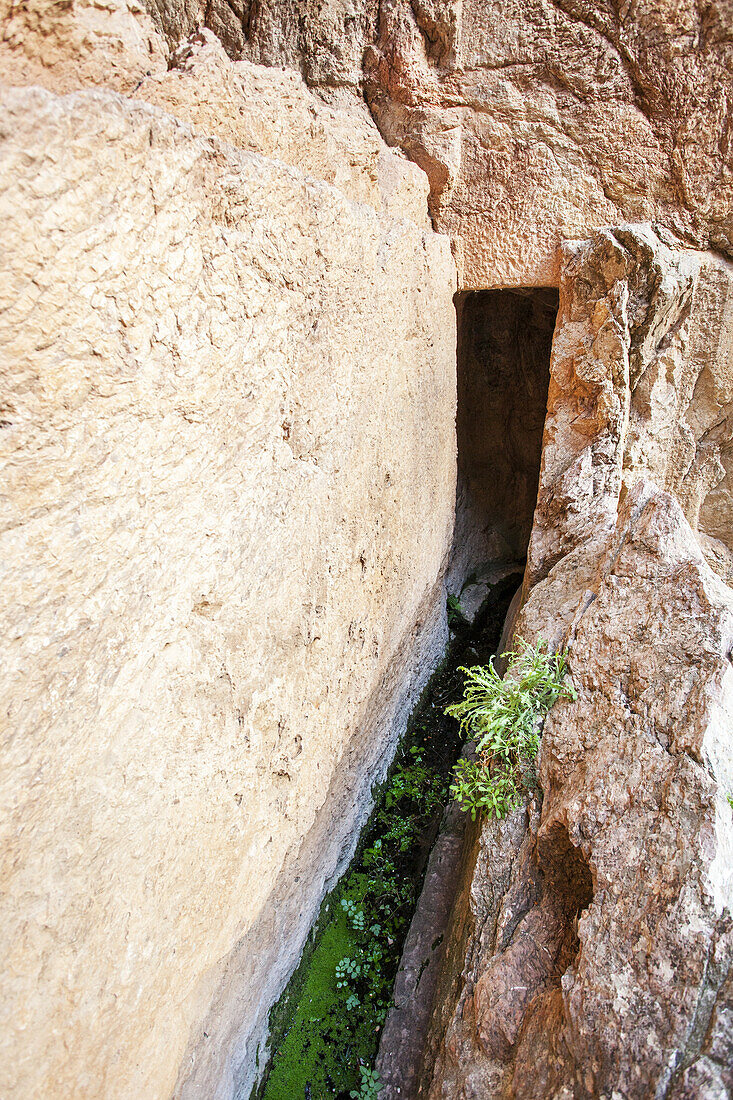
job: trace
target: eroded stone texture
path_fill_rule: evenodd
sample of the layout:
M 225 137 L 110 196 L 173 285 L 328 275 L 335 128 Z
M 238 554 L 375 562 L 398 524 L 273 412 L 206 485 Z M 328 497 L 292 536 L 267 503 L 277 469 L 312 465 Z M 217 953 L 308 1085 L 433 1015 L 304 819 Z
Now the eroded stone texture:
M 215 0 L 204 7 L 196 0 L 149 0 L 149 9 L 173 46 L 202 24 L 213 29 L 232 57 L 295 69 L 324 94 L 350 93 L 353 103 L 363 88 L 385 139 L 400 147 L 430 175 L 431 211 L 437 227 L 451 234 L 463 289 L 558 284 L 561 240 L 586 238 L 595 228 L 633 221 L 659 222 L 687 245 L 733 255 L 733 179 L 729 90 L 733 77 L 733 9 L 727 0 L 701 6 L 692 0 L 648 0 L 632 7 L 584 0 L 492 0 L 331 0 L 295 4 L 292 0 Z
M 678 497 L 692 526 L 698 529 L 709 560 L 723 577 L 730 574 L 732 503 L 726 488 L 733 433 L 733 284 L 730 266 L 710 254 L 675 250 L 662 243 L 648 227 L 628 227 L 600 233 L 588 242 L 565 245 L 558 319 L 553 346 L 539 490 L 529 553 L 525 592 L 574 547 L 614 525 L 619 502 L 640 477 L 650 476 Z
M 730 596 L 702 561 L 690 530 L 721 577 L 733 577 L 731 268 L 706 249 L 731 252 L 730 5 L 650 2 L 630 9 L 565 0 L 509 4 L 462 0 L 210 0 L 68 0 L 5 2 L 0 79 L 21 89 L 3 96 L 2 380 L 4 721 L 4 991 L 0 1092 L 7 1097 L 216 1098 L 247 1094 L 268 1010 L 293 965 L 325 885 L 345 858 L 410 702 L 443 642 L 441 571 L 450 542 L 454 478 L 453 273 L 445 242 L 424 231 L 426 184 L 418 168 L 386 149 L 364 112 L 363 91 L 384 135 L 428 173 L 433 222 L 450 233 L 463 288 L 561 284 L 561 322 L 554 356 L 542 483 L 520 632 L 569 644 L 581 698 L 548 723 L 542 769 L 546 805 L 483 833 L 471 904 L 456 908 L 445 999 L 429 1050 L 439 1058 L 433 1093 L 478 1098 L 499 1087 L 519 1096 L 600 1096 L 616 1082 L 639 1097 L 650 1080 L 671 1098 L 722 1096 L 731 1083 L 730 931 L 720 909 L 731 901 L 729 696 Z M 648 476 L 679 500 L 640 486 Z M 622 227 L 629 220 L 652 220 L 656 230 Z M 308 95 L 301 74 L 331 107 Z
M 98 88 L 64 96 L 25 87 L 2 93 L 2 223 L 3 671 L 3 1016 L 0 1091 L 4 1097 L 160 1098 L 246 1095 L 267 1011 L 295 962 L 325 886 L 347 855 L 368 804 L 369 783 L 385 768 L 406 710 L 445 642 L 441 568 L 450 543 L 455 476 L 453 267 L 446 241 L 406 220 L 391 220 L 300 170 L 202 135 L 161 109 Z
M 489 1095 L 540 1098 L 647 1097 L 651 1095 L 725 1097 L 733 1056 L 727 980 L 733 957 L 733 820 L 725 795 L 733 786 L 733 673 L 729 664 L 733 633 L 733 600 L 729 589 L 711 572 L 675 499 L 642 480 L 633 488 L 603 549 L 591 548 L 587 587 L 577 592 L 575 612 L 558 641 L 567 645 L 578 701 L 557 704 L 545 726 L 539 770 L 545 797 L 542 807 L 484 827 L 472 888 L 474 926 L 454 1012 L 444 1029 L 432 1080 L 425 1081 L 424 1094 L 436 1099 L 473 1100 Z M 528 638 L 551 634 L 557 625 L 555 594 L 565 590 L 567 556 L 533 590 L 519 618 L 516 631 Z
M 173 55 L 171 69 L 145 79 L 134 91 L 134 97 L 157 106 L 194 126 L 198 132 L 215 136 L 232 145 L 279 159 L 339 188 L 347 197 L 370 205 L 392 217 L 410 219 L 422 227 L 427 224 L 427 177 L 401 153 L 387 148 L 368 114 L 329 108 L 310 93 L 300 77 L 294 72 L 257 66 L 245 61 L 232 63 L 211 31 L 200 32 Z
M 459 901 L 451 934 L 458 945 L 441 979 L 442 997 L 427 1050 L 421 1095 L 466 1100 L 492 1095 L 523 1098 L 725 1097 L 733 1061 L 728 979 L 732 955 L 733 818 L 725 796 L 733 790 L 733 681 L 730 666 L 733 599 L 719 576 L 730 577 L 728 473 L 731 432 L 731 268 L 711 254 L 678 251 L 644 227 L 624 227 L 565 247 L 537 504 L 517 635 L 568 648 L 579 701 L 558 705 L 546 727 L 539 771 L 545 802 L 483 831 L 469 894 Z
M 630 7 L 573 0 L 522 0 L 515 3 L 456 0 L 416 4 L 406 0 L 382 0 L 378 43 L 366 55 L 368 99 L 386 139 L 402 146 L 431 177 L 431 208 L 436 224 L 453 235 L 462 287 L 556 284 L 558 276 L 558 249 L 561 239 L 585 237 L 595 227 L 629 221 L 659 221 L 695 247 L 712 247 L 733 256 L 733 173 L 729 153 L 732 124 L 727 104 L 733 71 L 733 10 L 727 0 L 701 8 L 692 0 L 650 1 Z
M 26 0 L 21 3 L 3 0 L 0 4 L 0 83 L 15 85 L 39 85 L 58 92 L 67 92 L 90 84 L 107 86 L 123 93 L 131 92 L 149 73 L 166 71 L 166 48 L 150 17 L 136 0 Z
M 206 27 L 215 33 L 232 59 L 246 59 L 259 64 L 289 68 L 300 72 L 310 85 L 319 88 L 326 96 L 339 94 L 341 89 L 352 99 L 359 93 L 363 82 L 362 60 L 366 44 L 376 37 L 379 0 L 234 0 L 146 0 L 145 5 L 172 49 L 196 31 Z

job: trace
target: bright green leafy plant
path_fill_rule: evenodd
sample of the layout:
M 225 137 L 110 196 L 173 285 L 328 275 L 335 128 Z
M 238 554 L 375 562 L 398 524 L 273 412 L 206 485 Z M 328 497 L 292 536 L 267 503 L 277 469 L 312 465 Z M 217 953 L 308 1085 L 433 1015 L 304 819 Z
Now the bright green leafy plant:
M 459 720 L 462 733 L 476 742 L 476 760 L 460 759 L 454 771 L 451 793 L 464 811 L 469 812 L 474 820 L 481 810 L 496 818 L 503 818 L 519 804 L 525 791 L 534 784 L 534 763 L 538 752 L 542 721 L 558 698 L 576 699 L 576 693 L 567 675 L 567 662 L 565 653 L 551 654 L 542 638 L 533 646 L 518 638 L 516 649 L 503 655 L 510 659 L 505 677 L 500 677 L 491 659 L 489 665 L 460 669 L 465 675 L 463 700 L 446 708 L 446 713 Z
M 361 1086 L 359 1091 L 352 1090 L 349 1095 L 354 1100 L 376 1100 L 382 1088 L 379 1076 L 376 1072 L 365 1066 L 360 1066 L 361 1080 Z

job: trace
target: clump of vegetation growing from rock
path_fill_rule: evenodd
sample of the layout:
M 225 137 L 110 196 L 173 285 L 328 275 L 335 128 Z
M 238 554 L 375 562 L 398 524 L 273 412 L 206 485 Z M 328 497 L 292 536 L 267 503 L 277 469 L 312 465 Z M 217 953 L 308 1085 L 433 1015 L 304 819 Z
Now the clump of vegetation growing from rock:
M 463 700 L 446 708 L 446 714 L 459 720 L 462 733 L 475 741 L 475 759 L 461 758 L 455 768 L 451 792 L 461 808 L 474 818 L 482 811 L 493 817 L 503 818 L 520 804 L 525 792 L 536 784 L 535 761 L 539 747 L 542 722 L 558 698 L 574 699 L 577 695 L 567 675 L 567 660 L 564 652 L 552 654 L 541 638 L 535 646 L 517 638 L 516 649 L 502 655 L 510 660 L 504 678 L 497 673 L 492 658 L 487 665 L 460 669 L 465 675 Z
M 459 598 L 454 595 L 448 595 L 447 600 L 447 617 L 449 626 L 453 627 L 457 624 L 462 624 L 465 620 Z
M 350 1097 L 354 1100 L 376 1100 L 381 1090 L 379 1075 L 374 1071 L 364 1066 L 360 1067 L 361 1077 L 361 1086 L 359 1091 L 353 1090 L 350 1093 Z

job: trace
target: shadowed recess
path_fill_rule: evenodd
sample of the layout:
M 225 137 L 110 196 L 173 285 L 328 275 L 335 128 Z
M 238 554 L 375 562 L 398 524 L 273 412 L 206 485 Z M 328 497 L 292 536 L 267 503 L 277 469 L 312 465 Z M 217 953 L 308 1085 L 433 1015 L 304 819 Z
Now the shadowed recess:
M 477 291 L 456 295 L 458 328 L 457 345 L 458 393 L 457 430 L 458 454 L 458 479 L 453 576 L 460 581 L 487 562 L 525 560 L 537 493 L 548 385 L 551 347 L 558 306 L 558 292 L 551 288 Z

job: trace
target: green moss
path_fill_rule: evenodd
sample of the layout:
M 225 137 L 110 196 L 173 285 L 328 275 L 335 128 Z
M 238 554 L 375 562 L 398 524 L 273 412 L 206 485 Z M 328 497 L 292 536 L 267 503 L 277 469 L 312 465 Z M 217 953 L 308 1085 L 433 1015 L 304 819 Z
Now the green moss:
M 343 910 L 337 907 L 317 942 L 312 954 L 305 979 L 290 1027 L 278 1051 L 268 1078 L 265 1093 L 266 1100 L 294 1100 L 305 1095 L 305 1085 L 309 1084 L 313 1100 L 353 1089 L 358 1081 L 357 1061 L 350 1057 L 344 1058 L 345 1048 L 340 1049 L 341 1029 L 337 1021 L 343 1005 L 343 992 L 336 987 L 335 974 L 337 965 L 356 945 Z M 371 1047 L 363 1051 L 365 1058 L 371 1057 Z

